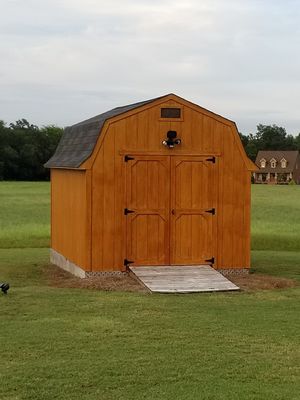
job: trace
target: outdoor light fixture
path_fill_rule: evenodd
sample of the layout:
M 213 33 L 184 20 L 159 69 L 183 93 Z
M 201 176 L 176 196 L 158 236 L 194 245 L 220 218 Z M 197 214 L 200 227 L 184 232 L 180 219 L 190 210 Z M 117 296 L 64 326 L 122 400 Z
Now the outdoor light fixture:
M 164 145 L 168 147 L 169 148 L 174 148 L 176 144 L 177 145 L 181 144 L 181 139 L 176 139 L 177 135 L 177 132 L 175 131 L 168 131 L 167 134 L 167 139 L 163 140 L 162 143 Z

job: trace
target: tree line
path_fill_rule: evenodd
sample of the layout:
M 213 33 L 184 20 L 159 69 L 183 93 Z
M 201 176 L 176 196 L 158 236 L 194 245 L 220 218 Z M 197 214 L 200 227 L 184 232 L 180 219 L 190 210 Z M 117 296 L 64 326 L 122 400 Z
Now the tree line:
M 257 126 L 257 130 L 255 134 L 244 135 L 240 132 L 240 137 L 246 152 L 249 158 L 254 161 L 259 150 L 300 150 L 300 133 L 296 136 L 291 135 L 286 132 L 285 128 L 274 125 L 266 125 L 260 124 Z
M 3 121 L 0 121 L 0 180 L 24 180 L 28 181 L 49 180 L 49 170 L 44 168 L 43 165 L 53 154 L 62 135 L 63 129 L 52 125 L 39 128 L 38 126 L 31 124 L 24 118 L 8 125 L 7 127 Z
M 41 127 L 31 124 L 26 119 L 22 119 L 8 125 L 0 120 L 0 180 L 26 180 L 30 181 L 45 180 L 49 180 L 49 170 L 44 168 L 43 165 L 53 154 L 58 144 L 63 132 L 62 128 L 52 125 Z M 258 124 L 256 133 L 247 135 L 240 133 L 240 137 L 248 157 L 254 161 L 259 150 L 300 150 L 300 132 L 296 137 L 288 134 L 284 128 L 276 125 L 266 125 Z

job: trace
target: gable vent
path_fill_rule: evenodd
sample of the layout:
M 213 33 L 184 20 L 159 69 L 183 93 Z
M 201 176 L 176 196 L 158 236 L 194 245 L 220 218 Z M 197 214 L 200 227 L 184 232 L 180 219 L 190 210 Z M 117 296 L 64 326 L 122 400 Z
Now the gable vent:
M 161 108 L 161 118 L 181 118 L 181 109 L 179 108 Z

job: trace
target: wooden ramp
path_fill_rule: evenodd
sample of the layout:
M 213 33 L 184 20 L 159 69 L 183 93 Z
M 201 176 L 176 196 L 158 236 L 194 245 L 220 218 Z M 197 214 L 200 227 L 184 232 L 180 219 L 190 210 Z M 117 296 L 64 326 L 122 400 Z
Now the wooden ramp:
M 136 278 L 144 284 L 151 292 L 168 293 L 184 293 L 203 292 L 226 291 L 240 290 L 239 288 L 221 274 L 211 267 L 207 265 L 200 266 L 150 266 L 130 267 L 130 271 L 134 274 Z

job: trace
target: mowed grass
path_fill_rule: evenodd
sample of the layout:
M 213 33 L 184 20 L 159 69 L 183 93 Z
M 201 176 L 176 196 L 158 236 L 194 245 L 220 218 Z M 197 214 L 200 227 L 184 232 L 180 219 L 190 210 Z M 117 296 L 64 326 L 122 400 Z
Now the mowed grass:
M 251 229 L 252 269 L 254 272 L 286 277 L 300 280 L 300 186 L 282 185 L 283 186 L 267 185 L 252 185 L 252 204 Z
M 275 186 L 277 185 L 252 185 L 252 250 L 290 251 L 300 251 L 300 185 L 293 186 L 289 185 Z
M 38 248 L 42 237 L 49 239 L 49 226 L 42 210 L 49 201 L 47 183 L 0 183 L 0 192 L 6 184 L 6 196 L 13 201 L 5 205 L 13 227 L 22 217 L 22 198 L 29 192 L 34 204 L 27 198 L 27 210 L 31 210 L 24 220 L 28 224 L 23 233 L 31 248 L 19 245 L 20 241 L 14 241 L 13 229 L 5 237 L 7 246 L 0 244 L 0 280 L 9 281 L 12 286 L 7 296 L 0 295 L 1 318 L 0 323 L 1 350 L 0 377 L 0 398 L 12 400 L 93 399 L 143 399 L 266 400 L 299 399 L 300 387 L 299 320 L 300 288 L 250 292 L 180 295 L 155 295 L 50 287 L 42 268 L 48 262 L 48 248 Z M 284 197 L 297 209 L 300 193 L 292 187 L 278 187 L 254 186 L 253 191 L 253 246 L 260 229 L 265 233 L 267 249 L 253 247 L 253 268 L 255 273 L 264 273 L 295 278 L 299 277 L 300 253 L 295 243 L 287 249 L 283 246 L 278 250 L 270 245 L 277 226 L 281 226 L 280 234 L 285 242 L 293 230 L 290 225 L 297 224 L 295 213 L 285 213 L 285 223 L 280 223 L 280 216 L 273 216 L 263 198 L 269 203 L 276 204 L 276 197 L 281 205 Z M 31 222 L 41 233 L 40 238 L 30 235 Z M 0 195 L 0 210 L 4 200 Z M 265 211 L 258 211 L 258 207 L 264 207 Z M 259 225 L 264 217 L 266 224 Z
M 0 322 L 2 363 L 0 364 L 1 398 L 10 399 L 46 400 L 59 399 L 114 399 L 192 399 L 232 400 L 249 399 L 299 399 L 299 303 L 300 291 L 295 289 L 246 293 L 228 293 L 193 295 L 156 295 L 106 292 L 78 289 L 59 289 L 48 286 L 40 267 L 47 257 L 47 249 L 1 249 L 0 254 L 0 275 L 14 284 L 9 294 L 0 298 L 1 314 Z
M 0 182 L 0 248 L 28 248 L 45 247 L 49 246 L 49 239 L 50 199 L 50 187 L 49 182 Z

